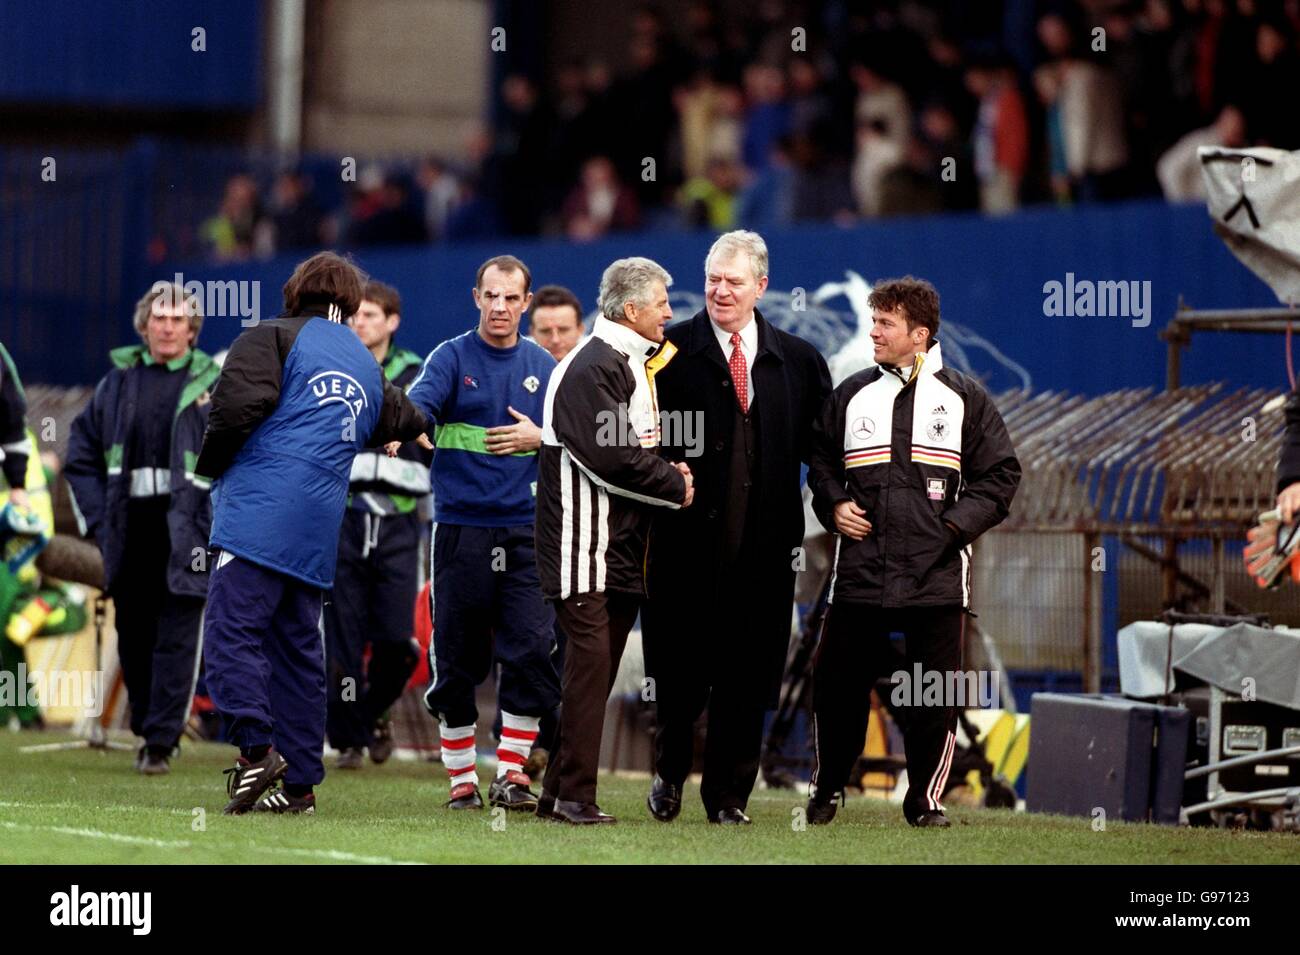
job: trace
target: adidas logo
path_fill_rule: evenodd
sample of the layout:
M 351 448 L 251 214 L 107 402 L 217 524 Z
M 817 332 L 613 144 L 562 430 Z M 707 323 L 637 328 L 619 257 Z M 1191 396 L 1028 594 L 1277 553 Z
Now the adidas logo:
M 946 410 L 942 404 L 933 409 L 931 414 L 947 414 Z

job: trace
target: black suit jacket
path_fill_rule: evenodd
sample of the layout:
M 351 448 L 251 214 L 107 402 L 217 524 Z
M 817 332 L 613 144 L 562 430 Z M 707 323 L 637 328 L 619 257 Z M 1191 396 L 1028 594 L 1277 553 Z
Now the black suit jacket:
M 670 422 L 702 420 L 702 434 L 687 435 L 684 428 L 665 428 L 663 451 L 668 458 L 687 461 L 694 475 L 695 497 L 691 507 L 658 516 L 650 538 L 648 585 L 649 604 L 642 613 L 648 671 L 675 672 L 700 665 L 700 649 L 718 642 L 714 610 L 719 604 L 720 553 L 725 532 L 724 505 L 729 486 L 736 399 L 727 362 L 705 311 L 672 327 L 665 333 L 679 353 L 656 377 L 659 405 Z M 758 347 L 751 371 L 755 391 L 757 463 L 750 495 L 759 533 L 749 536 L 745 553 L 747 618 L 758 626 L 740 637 L 750 652 L 723 662 L 767 701 L 775 699 L 788 646 L 797 554 L 804 532 L 800 466 L 809 462 L 812 426 L 832 388 L 825 359 L 809 342 L 775 328 L 757 310 Z M 699 444 L 693 449 L 684 438 L 693 436 Z

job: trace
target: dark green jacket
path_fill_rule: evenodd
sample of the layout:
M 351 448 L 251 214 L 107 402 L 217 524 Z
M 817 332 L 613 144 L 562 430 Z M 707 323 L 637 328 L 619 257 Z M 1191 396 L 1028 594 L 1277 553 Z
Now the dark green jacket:
M 429 495 L 431 490 L 430 477 L 431 451 L 426 451 L 413 441 L 402 445 L 396 458 L 388 458 L 383 448 L 366 449 L 358 453 L 352 466 L 349 489 L 349 508 L 382 514 L 409 513 L 415 511 L 420 499 Z M 381 365 L 385 379 L 407 392 L 418 375 L 424 358 L 410 350 L 392 346 Z

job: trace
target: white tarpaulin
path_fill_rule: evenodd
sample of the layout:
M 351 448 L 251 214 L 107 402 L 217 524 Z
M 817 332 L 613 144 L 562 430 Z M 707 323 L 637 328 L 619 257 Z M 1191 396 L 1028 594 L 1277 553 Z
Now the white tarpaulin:
M 1269 285 L 1284 305 L 1300 305 L 1300 153 L 1270 148 L 1230 149 L 1219 147 L 1201 147 L 1198 151 L 1208 197 L 1208 208 L 1215 230 L 1239 259 Z
M 1240 696 L 1248 678 L 1257 700 L 1300 710 L 1300 632 L 1286 628 L 1266 629 L 1243 623 L 1226 628 L 1197 624 L 1178 624 L 1171 629 L 1168 624 L 1142 621 L 1126 626 L 1117 633 L 1121 692 L 1128 697 L 1149 698 L 1163 695 L 1173 688 L 1173 671 L 1181 672 Z

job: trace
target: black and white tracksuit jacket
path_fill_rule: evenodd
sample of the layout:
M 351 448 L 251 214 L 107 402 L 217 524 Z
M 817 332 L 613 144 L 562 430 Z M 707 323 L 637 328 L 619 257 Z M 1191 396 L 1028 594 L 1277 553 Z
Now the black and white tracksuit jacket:
M 536 556 L 542 589 L 548 599 L 564 599 L 583 593 L 613 591 L 644 595 L 644 569 L 650 523 L 655 505 L 678 509 L 686 499 L 684 476 L 659 455 L 660 424 L 654 377 L 676 350 L 669 342 L 662 346 L 641 337 L 628 327 L 599 316 L 590 335 L 565 357 L 551 375 L 545 398 L 537 493 Z
M 814 426 L 812 457 L 808 478 L 817 516 L 830 533 L 837 533 L 833 513 L 836 503 L 851 499 L 863 509 L 874 528 L 862 541 L 839 535 L 832 581 L 832 600 L 894 608 L 919 606 L 970 605 L 970 543 L 1006 518 L 1022 472 L 1003 420 L 980 383 L 943 365 L 938 341 L 919 360 L 919 369 L 896 372 L 877 365 L 850 376 L 835 389 Z

